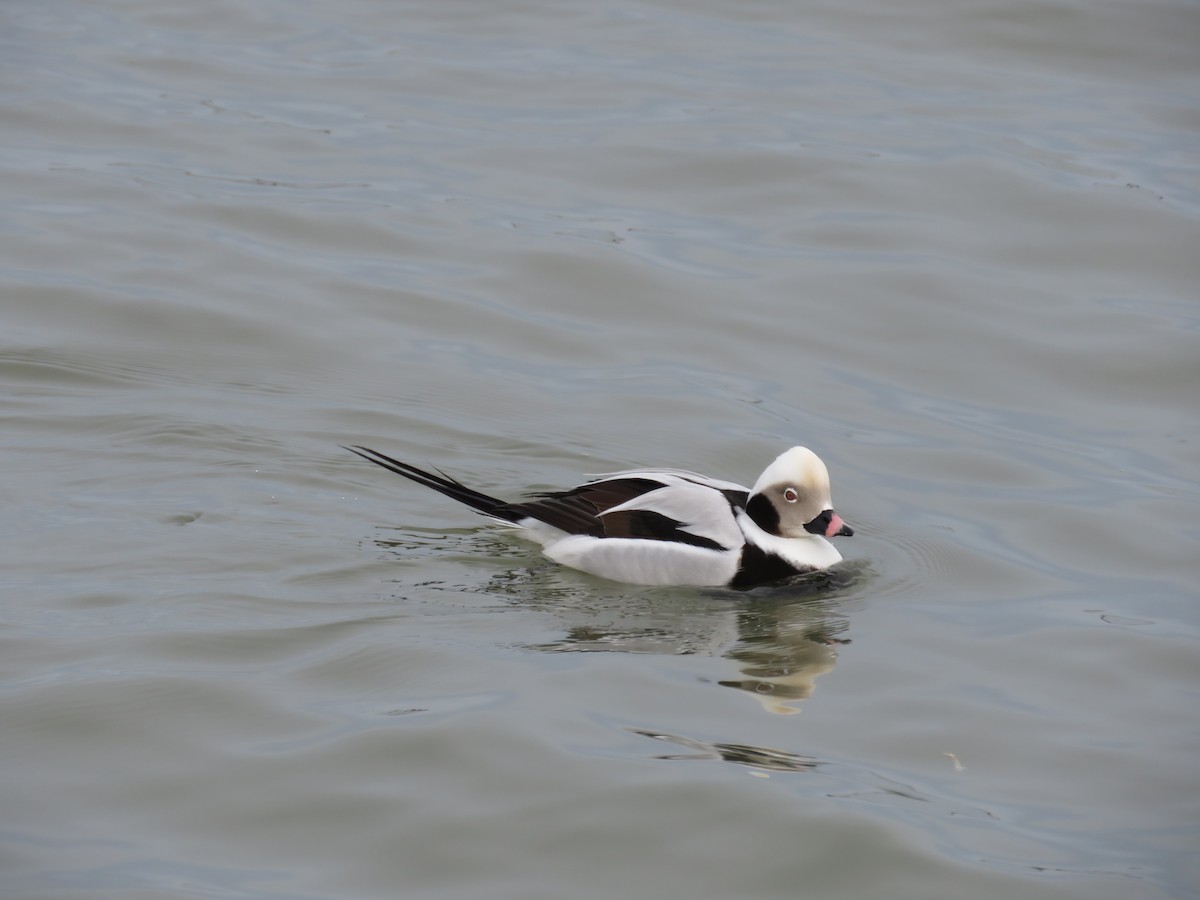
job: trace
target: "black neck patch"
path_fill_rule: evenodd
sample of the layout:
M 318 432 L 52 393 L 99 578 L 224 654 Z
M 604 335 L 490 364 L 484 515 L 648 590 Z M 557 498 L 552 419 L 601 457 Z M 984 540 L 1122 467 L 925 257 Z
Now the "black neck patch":
M 814 566 L 797 567 L 781 557 L 748 542 L 742 551 L 738 570 L 729 585 L 734 588 L 748 588 L 816 570 Z
M 780 515 L 769 499 L 764 494 L 754 494 L 749 497 L 745 507 L 747 515 L 764 531 L 772 535 L 780 536 Z

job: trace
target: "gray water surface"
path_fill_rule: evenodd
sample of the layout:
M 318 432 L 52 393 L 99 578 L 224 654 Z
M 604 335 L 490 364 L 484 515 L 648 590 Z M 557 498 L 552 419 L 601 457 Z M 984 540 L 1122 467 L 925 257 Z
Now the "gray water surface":
M 1190 898 L 1200 888 L 1198 782 L 1200 370 L 1200 8 L 1184 0 L 924 3 L 339 3 L 18 2 L 0 11 L 0 417 L 0 685 L 0 894 L 15 898 L 945 898 Z M 622 586 L 563 569 L 444 498 L 367 465 L 337 446 L 359 442 L 507 498 L 633 465 L 675 465 L 748 484 L 786 446 L 808 444 L 829 463 L 836 506 L 856 530 L 838 570 L 804 583 L 745 592 Z

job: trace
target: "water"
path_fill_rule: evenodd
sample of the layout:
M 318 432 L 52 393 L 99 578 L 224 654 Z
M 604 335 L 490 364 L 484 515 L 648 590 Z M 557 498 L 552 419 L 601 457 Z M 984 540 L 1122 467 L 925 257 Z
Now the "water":
M 0 33 L 3 504 L 0 890 L 8 897 L 1012 898 L 1181 898 L 1197 891 L 1198 443 L 1200 181 L 1196 6 L 1182 2 L 962 4 L 479 4 L 8 4 Z M 810 583 L 745 592 L 628 587 L 563 570 L 444 499 L 356 460 L 340 443 L 364 443 L 506 497 L 633 465 L 676 465 L 747 483 L 784 447 L 805 442 L 830 464 L 836 507 L 856 529 L 841 569 Z

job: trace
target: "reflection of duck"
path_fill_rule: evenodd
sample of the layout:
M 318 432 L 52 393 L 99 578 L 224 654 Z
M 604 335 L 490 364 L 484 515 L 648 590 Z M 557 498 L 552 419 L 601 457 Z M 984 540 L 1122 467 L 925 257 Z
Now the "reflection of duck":
M 721 680 L 720 685 L 736 688 L 752 693 L 769 712 L 784 715 L 794 714 L 801 711 L 792 704 L 809 698 L 814 691 L 816 678 L 834 669 L 837 659 L 836 645 L 849 641 L 832 637 L 829 628 L 820 623 L 806 628 L 780 627 L 774 635 L 743 639 L 726 655 L 738 663 L 744 677 L 734 680 Z
M 863 570 L 848 565 L 819 576 L 808 576 L 786 586 L 757 591 L 750 600 L 745 594 L 674 592 L 666 598 L 660 590 L 604 598 L 589 597 L 586 607 L 562 598 L 523 601 L 522 606 L 532 605 L 551 612 L 565 625 L 565 634 L 557 640 L 535 647 L 548 652 L 619 652 L 705 655 L 732 660 L 738 667 L 737 676 L 719 681 L 720 685 L 745 691 L 759 700 L 765 710 L 782 715 L 798 713 L 797 703 L 813 695 L 816 679 L 835 668 L 838 645 L 850 642 L 840 636 L 849 626 L 830 595 L 832 590 L 845 587 Z
M 718 759 L 754 768 L 781 771 L 809 771 L 822 764 L 818 760 L 781 750 L 750 745 L 719 742 L 711 743 L 681 736 L 639 729 L 629 729 L 631 733 L 688 748 L 693 753 L 660 753 L 657 758 L 673 760 L 692 759 Z
M 521 535 L 541 544 L 546 555 L 561 564 L 613 580 L 634 584 L 750 587 L 828 568 L 843 558 L 827 538 L 854 534 L 832 508 L 828 472 L 820 457 L 805 447 L 794 447 L 779 456 L 750 488 L 677 469 L 634 470 L 603 476 L 566 491 L 544 493 L 531 500 L 509 503 L 473 490 L 440 473 L 433 474 L 364 447 L 350 447 L 350 451 L 386 469 L 446 495 L 499 522 L 517 528 Z

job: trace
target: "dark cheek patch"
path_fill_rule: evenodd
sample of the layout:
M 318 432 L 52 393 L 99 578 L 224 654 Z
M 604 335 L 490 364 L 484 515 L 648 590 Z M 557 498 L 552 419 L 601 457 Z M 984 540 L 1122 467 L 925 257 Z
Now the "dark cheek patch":
M 750 497 L 746 505 L 746 513 L 763 531 L 773 535 L 780 535 L 780 518 L 779 513 L 769 499 L 764 494 L 755 494 Z

